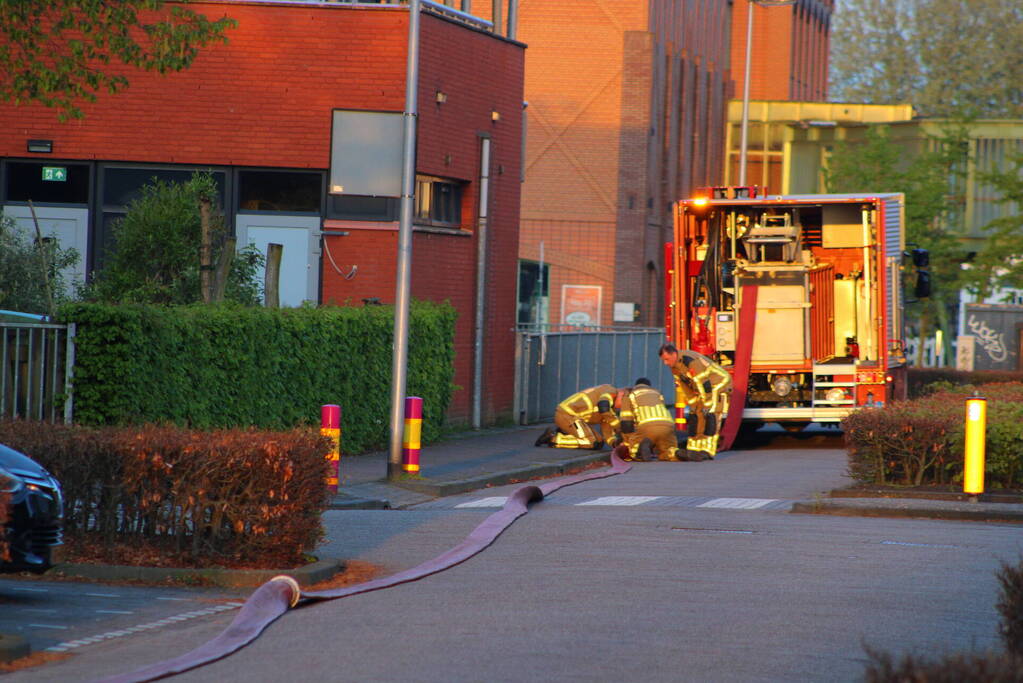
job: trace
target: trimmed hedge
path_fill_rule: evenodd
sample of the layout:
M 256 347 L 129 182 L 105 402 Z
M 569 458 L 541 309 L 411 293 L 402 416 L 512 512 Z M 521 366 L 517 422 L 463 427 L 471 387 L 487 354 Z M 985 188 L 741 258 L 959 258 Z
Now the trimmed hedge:
M 65 529 L 69 543 L 85 543 L 99 560 L 124 564 L 120 553 L 197 567 L 246 564 L 252 566 L 295 566 L 302 563 L 302 554 L 316 545 L 322 534 L 320 517 L 327 503 L 327 459 L 330 443 L 315 430 L 307 428 L 281 432 L 245 430 L 190 431 L 172 427 L 147 426 L 138 428 L 48 425 L 42 430 L 37 422 L 0 420 L 0 441 L 36 459 L 61 482 L 65 501 Z
M 842 423 L 849 460 L 849 475 L 864 483 L 905 485 L 948 484 L 962 480 L 966 397 L 976 393 L 987 398 L 987 421 L 985 474 L 986 488 L 1013 488 L 1023 485 L 1023 382 L 1002 382 L 975 387 L 947 385 L 924 397 L 889 404 L 882 408 L 861 409 L 849 415 Z
M 271 309 L 216 305 L 173 307 L 74 303 L 61 308 L 61 321 L 76 323 L 74 382 L 74 413 L 76 422 L 92 425 L 168 423 L 199 429 L 249 427 L 279 430 L 305 424 L 319 425 L 321 405 L 335 403 L 342 406 L 342 451 L 351 454 L 384 447 L 388 442 L 394 308 L 389 306 Z M 453 344 L 455 311 L 451 305 L 413 302 L 410 313 L 407 394 L 424 398 L 423 438 L 426 442 L 438 438 L 453 390 Z
M 908 368 L 908 398 L 916 398 L 933 392 L 932 387 L 937 383 L 944 385 L 974 385 L 1013 382 L 1023 382 L 1023 372 L 983 370 L 975 371 L 964 371 L 951 368 Z

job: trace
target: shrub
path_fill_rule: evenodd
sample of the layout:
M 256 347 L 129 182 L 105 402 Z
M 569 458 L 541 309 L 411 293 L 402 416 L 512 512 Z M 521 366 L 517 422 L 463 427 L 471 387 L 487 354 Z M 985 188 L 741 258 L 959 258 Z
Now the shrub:
M 1014 381 L 976 386 L 969 385 L 956 386 L 912 400 L 889 404 L 883 408 L 858 410 L 842 422 L 852 477 L 864 483 L 912 485 L 951 483 L 962 479 L 965 422 L 964 415 L 966 397 L 978 393 L 987 399 L 987 424 L 985 472 L 989 488 L 1013 488 L 1023 481 L 1023 384 Z
M 1023 383 L 1023 372 L 1009 371 L 963 371 L 952 368 L 908 368 L 908 394 L 910 399 L 939 391 L 948 390 L 958 386 L 1002 383 L 1007 382 Z
M 20 229 L 13 219 L 0 213 L 0 309 L 51 315 L 50 298 L 59 303 L 65 300 L 78 283 L 65 281 L 65 273 L 79 261 L 79 253 L 74 249 L 62 249 L 56 239 L 49 239 L 44 234 L 44 240 L 40 242 Z M 47 266 L 44 272 L 43 263 Z
M 1011 655 L 1019 659 L 1023 665 L 1023 560 L 1014 566 L 1003 563 L 997 575 L 1000 585 L 1000 596 L 997 606 L 1001 618 L 1000 633 L 1006 651 Z
M 246 427 L 280 430 L 319 421 L 320 405 L 337 403 L 342 406 L 342 451 L 351 454 L 382 447 L 388 442 L 393 326 L 393 306 L 270 309 L 204 305 L 165 307 L 131 305 L 71 304 L 62 309 L 63 320 L 76 323 L 76 354 L 73 383 L 75 420 L 89 425 L 167 423 L 202 429 Z M 407 373 L 407 393 L 424 398 L 423 441 L 438 439 L 453 390 L 453 343 L 455 312 L 451 305 L 414 302 L 411 308 Z
M 40 430 L 37 422 L 0 421 L 0 441 L 35 458 L 61 482 L 65 497 L 67 534 L 71 543 L 87 539 L 104 547 L 103 560 L 119 562 L 118 549 L 150 550 L 159 555 L 168 554 L 194 566 L 214 566 L 225 563 L 238 564 L 292 566 L 301 562 L 302 553 L 314 547 L 321 535 L 320 516 L 325 507 L 328 441 L 311 429 L 271 432 L 248 430 L 221 430 L 203 432 L 152 426 L 133 428 L 50 425 Z

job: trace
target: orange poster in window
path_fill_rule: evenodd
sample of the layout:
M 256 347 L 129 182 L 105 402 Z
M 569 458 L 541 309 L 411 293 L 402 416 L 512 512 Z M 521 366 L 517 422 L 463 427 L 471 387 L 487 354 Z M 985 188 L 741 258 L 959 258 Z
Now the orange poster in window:
M 600 319 L 602 287 L 590 285 L 562 285 L 562 323 L 572 325 L 595 326 L 600 324 Z

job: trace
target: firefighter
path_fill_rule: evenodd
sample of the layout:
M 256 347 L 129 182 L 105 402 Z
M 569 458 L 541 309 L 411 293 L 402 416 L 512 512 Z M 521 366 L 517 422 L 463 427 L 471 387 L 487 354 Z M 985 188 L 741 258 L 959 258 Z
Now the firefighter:
M 692 460 L 715 457 L 722 424 L 727 414 L 732 386 L 732 380 L 728 371 L 707 357 L 690 350 L 679 350 L 670 342 L 660 348 L 659 355 L 663 363 L 671 369 L 675 382 L 677 401 L 681 400 L 689 409 L 687 424 L 689 437 L 686 444 L 687 457 Z
M 678 442 L 675 434 L 674 421 L 667 409 L 662 395 L 650 386 L 650 381 L 646 378 L 638 378 L 632 388 L 620 390 L 616 406 L 619 410 L 620 428 L 623 442 L 629 447 L 629 460 L 645 460 L 646 451 L 650 451 L 663 461 L 676 461 L 681 459 L 678 454 Z
M 536 440 L 535 446 L 547 445 L 558 448 L 574 448 L 599 450 L 607 443 L 616 443 L 613 438 L 619 427 L 619 420 L 613 408 L 618 389 L 611 385 L 605 384 L 583 390 L 566 398 L 556 408 L 554 420 L 557 429 L 549 428 Z M 599 428 L 599 434 L 595 431 L 595 427 Z

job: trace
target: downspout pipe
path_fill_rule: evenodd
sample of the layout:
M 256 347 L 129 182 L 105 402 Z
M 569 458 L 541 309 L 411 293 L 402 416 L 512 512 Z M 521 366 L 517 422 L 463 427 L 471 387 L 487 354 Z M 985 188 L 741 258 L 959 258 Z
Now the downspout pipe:
M 404 424 L 404 403 L 407 375 L 407 356 L 412 249 L 412 222 L 414 206 L 417 103 L 419 52 L 420 0 L 409 0 L 409 26 L 408 31 L 405 106 L 403 122 L 404 135 L 402 185 L 400 204 L 395 308 L 390 427 L 390 445 L 387 475 L 390 480 L 398 479 L 402 472 L 402 452 Z
M 485 312 L 487 240 L 491 141 L 490 137 L 481 137 L 481 153 L 479 191 L 479 210 L 477 222 L 477 264 L 474 347 L 473 398 L 472 411 L 472 427 L 478 431 L 482 426 L 482 396 Z

